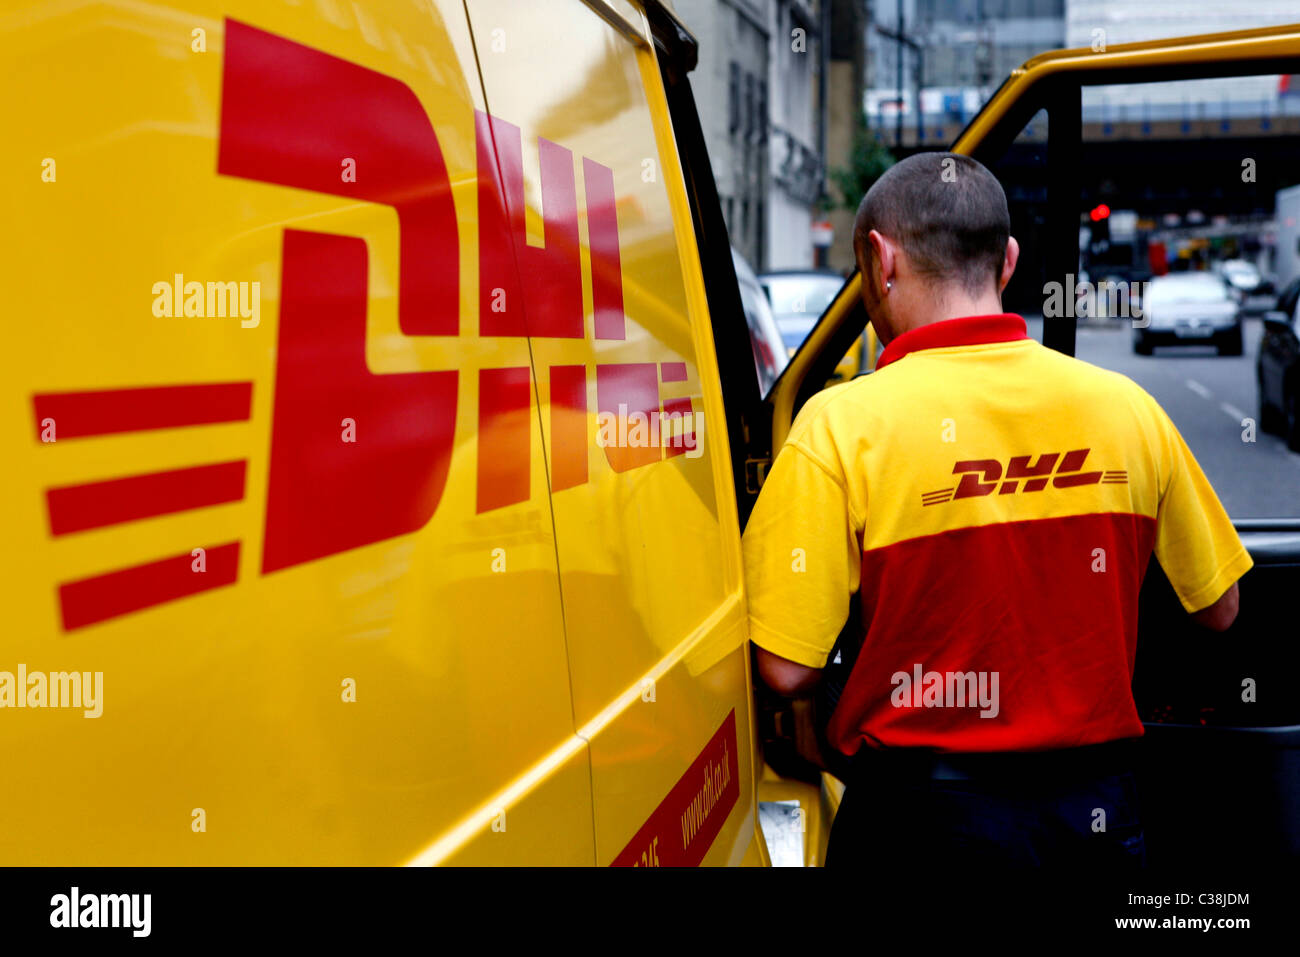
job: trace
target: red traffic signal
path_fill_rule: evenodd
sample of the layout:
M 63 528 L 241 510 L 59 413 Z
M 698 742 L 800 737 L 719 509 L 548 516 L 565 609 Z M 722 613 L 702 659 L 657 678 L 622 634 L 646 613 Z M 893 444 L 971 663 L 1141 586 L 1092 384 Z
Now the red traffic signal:
M 1111 211 L 1108 205 L 1104 204 L 1099 204 L 1090 211 L 1090 219 L 1095 223 L 1108 218 Z

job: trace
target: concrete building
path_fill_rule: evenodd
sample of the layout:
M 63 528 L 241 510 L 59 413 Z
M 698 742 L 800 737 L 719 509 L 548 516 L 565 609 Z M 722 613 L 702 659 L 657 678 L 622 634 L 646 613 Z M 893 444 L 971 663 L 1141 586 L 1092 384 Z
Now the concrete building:
M 1288 87 L 1274 74 L 1195 81 L 1114 85 L 1085 89 L 1083 99 L 1084 123 L 1117 124 L 1136 122 L 1144 124 L 1214 120 L 1231 122 L 1236 119 L 1293 115 L 1300 104 L 1300 98 L 1286 95 Z M 1072 47 L 1090 47 L 1100 41 L 1108 46 L 1153 39 L 1230 31 L 1294 23 L 1300 16 L 1300 5 L 1294 0 L 1252 0 L 1248 3 L 1200 2 L 1191 5 L 1181 0 L 1145 0 L 1141 5 L 1119 0 L 1068 0 L 1066 7 L 1066 44 Z
M 1106 42 L 1111 45 L 1138 41 L 1296 23 L 1300 8 L 1294 0 L 1250 0 L 1246 2 L 1225 2 L 1221 0 L 1198 0 L 1194 4 L 1181 0 L 1143 0 L 1142 4 L 1128 0 L 1066 0 L 1066 37 L 1068 46 L 1091 46 L 1095 29 L 1104 29 Z
M 813 223 L 825 183 L 825 161 L 828 120 L 827 108 L 829 3 L 818 0 L 774 0 L 768 83 L 772 91 L 769 151 L 770 169 L 766 255 L 766 268 L 810 268 L 814 265 Z
M 828 70 L 826 161 L 827 170 L 850 167 L 856 125 L 861 122 L 866 82 L 866 52 L 867 0 L 832 0 L 830 18 Z M 823 255 L 822 265 L 842 272 L 855 266 L 852 248 L 853 212 L 837 206 L 826 215 L 831 231 L 830 244 Z M 855 202 L 859 197 L 848 197 L 848 202 Z
M 901 142 L 904 151 L 940 147 L 951 142 L 1013 68 L 1038 53 L 1060 47 L 1091 47 L 1099 41 L 1109 46 L 1135 41 L 1251 28 L 1295 22 L 1299 8 L 1295 0 L 1252 0 L 1248 3 L 1199 0 L 1194 4 L 1181 0 L 949 0 L 869 0 L 867 111 L 872 123 L 891 148 Z M 1112 123 L 1202 120 L 1257 116 L 1279 97 L 1277 77 L 1245 77 L 1196 85 L 1114 86 L 1084 91 L 1084 122 Z
M 675 0 L 673 8 L 699 41 L 699 63 L 690 78 L 722 207 L 733 244 L 756 270 L 767 266 L 767 216 L 769 181 L 768 114 L 771 27 L 775 0 Z
M 699 40 L 699 63 L 691 80 L 722 206 L 733 243 L 756 270 L 810 266 L 814 260 L 812 225 L 825 182 L 827 74 L 829 8 L 821 0 L 675 0 L 674 9 Z
M 867 59 L 870 65 L 866 106 L 871 122 L 891 148 L 901 143 L 905 151 L 939 148 L 950 143 L 1011 71 L 1036 54 L 1065 45 L 1065 0 L 870 0 Z

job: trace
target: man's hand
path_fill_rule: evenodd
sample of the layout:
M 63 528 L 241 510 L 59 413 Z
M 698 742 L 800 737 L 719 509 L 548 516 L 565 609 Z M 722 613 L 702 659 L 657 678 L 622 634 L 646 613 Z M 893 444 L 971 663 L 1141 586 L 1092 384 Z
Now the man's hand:
M 821 670 L 805 666 L 771 653 L 760 647 L 756 646 L 759 673 L 765 684 L 777 693 L 788 696 L 796 696 L 812 691 L 820 678 Z
M 1226 631 L 1236 618 L 1239 610 L 1239 594 L 1238 585 L 1234 582 L 1230 587 L 1216 602 L 1205 608 L 1192 613 L 1195 620 L 1204 627 L 1220 632 Z

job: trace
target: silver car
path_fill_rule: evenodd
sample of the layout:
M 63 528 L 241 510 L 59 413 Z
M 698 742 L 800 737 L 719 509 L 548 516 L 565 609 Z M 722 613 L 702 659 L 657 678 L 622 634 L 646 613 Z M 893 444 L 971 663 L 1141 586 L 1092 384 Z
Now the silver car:
M 1150 355 L 1156 345 L 1197 344 L 1209 343 L 1216 346 L 1220 355 L 1242 355 L 1242 325 L 1240 300 L 1232 288 L 1221 276 L 1204 272 L 1185 272 L 1156 277 L 1150 283 L 1142 304 L 1143 318 L 1134 324 L 1133 349 L 1137 354 Z

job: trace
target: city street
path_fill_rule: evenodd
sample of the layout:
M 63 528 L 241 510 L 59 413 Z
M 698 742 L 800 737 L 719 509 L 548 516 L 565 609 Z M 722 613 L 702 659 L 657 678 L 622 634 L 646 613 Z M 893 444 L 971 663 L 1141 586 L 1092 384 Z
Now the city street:
M 1079 326 L 1077 357 L 1129 376 L 1154 396 L 1174 421 L 1233 518 L 1293 518 L 1300 514 L 1300 455 L 1288 451 L 1281 437 L 1256 431 L 1255 442 L 1242 442 L 1242 419 L 1259 417 L 1254 364 L 1262 331 L 1262 320 L 1248 317 L 1244 324 L 1244 354 L 1240 357 L 1221 357 L 1209 346 L 1158 347 L 1151 357 L 1134 354 L 1128 325 L 1118 322 L 1112 327 Z M 1041 341 L 1042 319 L 1029 317 L 1030 334 Z

